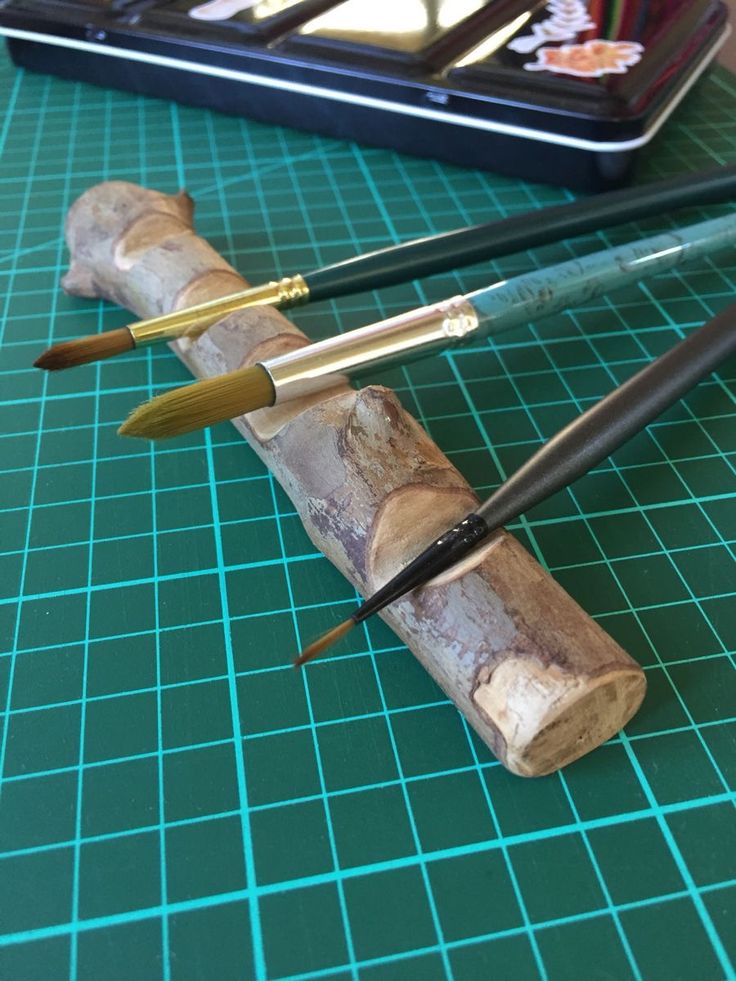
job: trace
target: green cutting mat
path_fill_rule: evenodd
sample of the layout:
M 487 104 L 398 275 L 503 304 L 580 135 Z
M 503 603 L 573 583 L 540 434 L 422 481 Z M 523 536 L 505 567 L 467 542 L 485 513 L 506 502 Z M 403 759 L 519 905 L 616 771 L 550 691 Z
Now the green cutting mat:
M 248 978 L 421 979 L 627 979 L 704 981 L 732 977 L 736 948 L 736 762 L 735 367 L 732 362 L 607 464 L 518 523 L 518 535 L 570 593 L 645 666 L 650 687 L 645 705 L 625 733 L 561 774 L 531 782 L 507 774 L 381 621 L 356 632 L 332 657 L 296 675 L 288 665 L 297 646 L 352 608 L 354 592 L 309 543 L 285 495 L 229 425 L 155 448 L 116 438 L 115 427 L 132 405 L 188 377 L 167 349 L 156 349 L 50 378 L 28 367 L 48 342 L 125 323 L 123 311 L 61 295 L 63 215 L 77 195 L 102 178 L 129 179 L 171 192 L 184 184 L 196 198 L 198 229 L 252 280 L 315 266 L 387 243 L 568 199 L 567 193 L 119 93 L 17 72 L 0 54 L 0 304 L 0 704 L 5 710 L 0 749 L 0 977 L 5 981 L 241 981 Z M 736 259 L 726 256 L 473 348 L 384 376 L 480 493 L 485 494 L 565 421 L 734 298 Z M 306 309 L 295 318 L 314 338 L 665 225 L 654 221 L 414 285 Z M 649 179 L 736 158 L 736 82 L 721 70 L 699 84 L 647 157 Z

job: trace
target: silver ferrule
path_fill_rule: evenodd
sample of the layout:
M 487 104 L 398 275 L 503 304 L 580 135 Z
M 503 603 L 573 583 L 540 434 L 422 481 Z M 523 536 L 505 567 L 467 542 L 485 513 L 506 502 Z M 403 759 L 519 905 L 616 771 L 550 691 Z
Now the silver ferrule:
M 425 307 L 315 343 L 262 363 L 273 382 L 276 403 L 328 388 L 356 377 L 377 366 L 383 368 L 397 362 L 405 363 L 451 345 L 466 338 L 479 328 L 479 318 L 472 304 L 461 295 L 440 303 Z

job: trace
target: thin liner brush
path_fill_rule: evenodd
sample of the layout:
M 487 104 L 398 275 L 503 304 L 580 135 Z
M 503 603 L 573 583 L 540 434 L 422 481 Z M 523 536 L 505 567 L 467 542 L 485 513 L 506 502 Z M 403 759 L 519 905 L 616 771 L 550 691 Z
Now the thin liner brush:
M 471 552 L 495 531 L 589 471 L 668 408 L 736 350 L 736 307 L 735 303 L 647 366 L 560 431 L 539 450 L 477 509 L 433 542 L 401 571 L 358 608 L 354 614 L 307 647 L 294 662 L 297 667 L 318 655 L 357 624 L 383 609 L 407 593 L 426 584 Z
M 120 428 L 120 435 L 164 439 L 197 429 L 315 391 L 329 388 L 395 362 L 404 363 L 458 343 L 497 333 L 586 302 L 606 292 L 736 244 L 736 216 L 730 215 L 612 249 L 606 250 L 506 281 L 484 289 L 324 340 L 252 366 L 172 390 L 136 408 Z
M 662 214 L 676 208 L 713 203 L 729 199 L 736 193 L 736 164 L 699 173 L 689 173 L 667 180 L 619 190 L 537 211 L 398 244 L 307 273 L 290 276 L 199 305 L 135 323 L 106 334 L 93 335 L 51 346 L 33 364 L 50 372 L 100 360 L 143 346 L 184 336 L 195 337 L 228 314 L 250 306 L 271 305 L 281 309 L 383 287 L 423 277 L 628 222 Z

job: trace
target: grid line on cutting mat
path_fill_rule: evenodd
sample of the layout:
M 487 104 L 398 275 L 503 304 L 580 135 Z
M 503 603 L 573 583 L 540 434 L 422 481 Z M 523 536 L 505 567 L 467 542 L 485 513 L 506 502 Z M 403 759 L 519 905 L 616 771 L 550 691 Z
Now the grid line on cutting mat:
M 577 485 L 519 520 L 513 530 L 571 594 L 645 666 L 649 697 L 627 731 L 559 775 L 528 782 L 507 774 L 382 622 L 364 624 L 328 659 L 296 678 L 288 665 L 295 648 L 351 607 L 357 594 L 311 546 L 285 494 L 230 426 L 141 449 L 116 438 L 115 426 L 136 401 L 186 380 L 186 372 L 165 349 L 152 349 L 50 378 L 28 368 L 47 341 L 122 325 L 125 311 L 61 295 L 56 288 L 64 267 L 62 216 L 73 198 L 99 179 L 135 180 L 170 192 L 185 184 L 197 203 L 197 229 L 252 281 L 315 267 L 383 244 L 571 199 L 571 194 L 198 110 L 15 71 L 2 55 L 0 81 L 7 107 L 0 133 L 0 278 L 4 291 L 0 355 L 0 705 L 4 705 L 0 805 L 0 927 L 0 976 L 29 979 L 146 978 L 170 980 L 217 978 L 545 978 L 594 977 L 597 964 L 617 978 L 733 977 L 736 872 L 733 827 L 736 733 L 733 491 L 736 442 L 733 362 Z M 487 493 L 560 425 L 727 303 L 736 283 L 736 261 L 727 257 L 678 271 L 496 339 L 382 375 L 480 493 Z M 412 284 L 301 309 L 294 317 L 314 339 L 656 229 L 654 219 Z M 736 158 L 735 83 L 720 69 L 699 84 L 645 157 L 648 179 Z M 689 209 L 680 220 L 696 221 L 724 208 Z

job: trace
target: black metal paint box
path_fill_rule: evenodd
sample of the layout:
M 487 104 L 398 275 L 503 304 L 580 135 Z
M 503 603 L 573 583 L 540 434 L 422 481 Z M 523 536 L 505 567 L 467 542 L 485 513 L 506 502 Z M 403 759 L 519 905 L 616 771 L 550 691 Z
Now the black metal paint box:
M 637 154 L 653 137 L 714 56 L 729 30 L 722 0 L 403 0 L 130 0 L 58 2 L 7 0 L 0 4 L 0 26 L 16 63 L 29 68 L 189 103 L 532 180 L 591 190 L 623 185 L 631 175 Z

